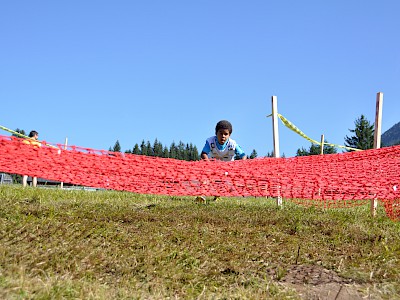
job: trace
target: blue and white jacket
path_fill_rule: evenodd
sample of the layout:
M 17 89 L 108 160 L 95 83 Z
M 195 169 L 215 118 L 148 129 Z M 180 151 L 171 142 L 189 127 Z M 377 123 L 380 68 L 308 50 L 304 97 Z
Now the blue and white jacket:
M 216 159 L 224 161 L 233 161 L 237 154 L 241 159 L 245 154 L 241 147 L 237 144 L 235 140 L 229 138 L 223 145 L 219 144 L 217 137 L 214 136 L 207 139 L 202 151 L 208 155 L 212 159 Z

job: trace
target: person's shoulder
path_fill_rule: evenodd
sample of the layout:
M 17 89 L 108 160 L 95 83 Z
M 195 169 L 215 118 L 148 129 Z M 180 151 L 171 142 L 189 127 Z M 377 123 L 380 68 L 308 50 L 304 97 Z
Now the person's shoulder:
M 228 139 L 230 140 L 228 140 L 230 144 L 232 144 L 237 145 L 237 144 L 236 140 L 235 140 L 231 138 Z
M 23 142 L 25 144 L 33 146 L 40 147 L 41 145 L 42 144 L 38 141 L 30 139 L 24 139 Z
M 214 136 L 212 136 L 206 139 L 207 142 L 214 142 L 216 138 L 215 134 Z

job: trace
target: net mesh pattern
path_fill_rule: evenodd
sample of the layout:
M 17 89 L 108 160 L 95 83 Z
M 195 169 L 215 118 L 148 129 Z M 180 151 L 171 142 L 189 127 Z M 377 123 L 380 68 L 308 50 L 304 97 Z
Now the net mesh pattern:
M 0 172 L 33 176 L 83 186 L 128 191 L 143 194 L 225 196 L 281 197 L 302 204 L 328 207 L 349 207 L 366 203 L 365 200 L 377 199 L 383 203 L 389 218 L 400 220 L 400 146 L 336 154 L 306 156 L 287 158 L 260 158 L 228 162 L 214 161 L 187 161 L 122 153 L 72 146 L 64 150 L 64 145 L 50 145 L 43 141 L 40 147 L 24 144 L 23 139 L 7 136 L 0 136 Z

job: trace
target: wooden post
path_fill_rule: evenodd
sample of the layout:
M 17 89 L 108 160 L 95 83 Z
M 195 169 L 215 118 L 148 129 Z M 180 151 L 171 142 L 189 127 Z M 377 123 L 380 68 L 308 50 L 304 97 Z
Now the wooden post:
M 273 154 L 275 158 L 280 158 L 279 141 L 278 120 L 277 98 L 277 96 L 272 96 L 272 115 L 273 135 L 273 141 L 274 149 Z M 282 207 L 282 198 L 280 194 L 280 191 L 281 187 L 277 186 L 278 192 L 278 196 L 276 199 L 278 207 Z
M 64 150 L 68 149 L 67 148 L 68 138 L 66 137 L 65 139 Z M 62 190 L 63 188 L 63 182 L 61 182 L 60 187 Z
M 324 153 L 324 134 L 322 134 L 321 137 L 321 145 L 320 154 L 323 155 Z
M 374 141 L 374 149 L 377 149 L 381 147 L 381 128 L 382 114 L 383 98 L 383 94 L 384 93 L 381 92 L 377 93 L 376 102 L 376 107 L 375 122 Z
M 376 98 L 376 109 L 375 116 L 374 145 L 374 149 L 379 149 L 381 146 L 381 128 L 382 116 L 383 98 L 383 94 L 382 92 L 378 92 Z M 372 199 L 371 202 L 371 214 L 374 218 L 376 215 L 378 203 L 377 199 Z
M 272 112 L 273 138 L 274 152 L 273 154 L 275 158 L 279 158 L 280 157 L 279 142 L 278 120 L 277 98 L 277 96 L 272 96 Z

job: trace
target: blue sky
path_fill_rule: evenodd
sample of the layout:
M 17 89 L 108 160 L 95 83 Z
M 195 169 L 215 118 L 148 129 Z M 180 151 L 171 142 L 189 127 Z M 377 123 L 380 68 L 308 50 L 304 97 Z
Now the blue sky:
M 345 137 L 354 126 L 355 120 L 363 114 L 374 123 L 376 92 L 384 92 L 382 133 L 400 121 L 400 17 L 400 1 L 347 1 L 173 1 L 22 1 L 17 0 L 0 2 L 0 125 L 13 129 L 38 130 L 41 138 L 52 143 L 63 143 L 67 136 L 69 145 L 106 150 L 118 140 L 123 150 L 131 149 L 143 140 L 153 142 L 156 138 L 167 147 L 173 142 L 193 143 L 201 150 L 206 138 L 214 134 L 215 123 L 224 118 L 233 123 L 233 137 L 249 155 L 254 148 L 260 157 L 273 150 L 272 119 L 265 117 L 271 113 L 271 96 L 278 96 L 278 111 L 313 139 L 319 140 L 322 133 L 329 142 L 343 145 Z M 294 156 L 298 148 L 307 148 L 312 144 L 279 123 L 281 155 Z

